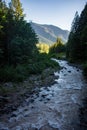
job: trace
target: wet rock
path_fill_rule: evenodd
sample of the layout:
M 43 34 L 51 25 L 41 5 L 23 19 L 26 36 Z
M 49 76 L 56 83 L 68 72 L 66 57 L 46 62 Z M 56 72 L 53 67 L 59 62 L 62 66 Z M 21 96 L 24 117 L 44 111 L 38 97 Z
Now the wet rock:
M 44 102 L 45 105 L 47 102 Z
M 2 127 L 4 128 L 0 128 L 0 130 L 10 130 L 6 127 Z
M 28 128 L 28 130 L 39 130 L 36 128 Z
M 64 74 L 65 77 L 67 74 Z
M 45 87 L 46 91 L 50 91 L 48 87 Z
M 16 117 L 17 115 L 13 113 L 11 116 L 12 117 Z
M 42 99 L 38 100 L 42 102 L 43 100 Z
M 8 114 L 12 112 L 13 110 L 11 105 L 7 106 L 8 104 L 5 106 L 1 106 L 4 108 L 0 108 L 0 113 L 1 115 L 7 113 L 8 113 Z
M 41 97 L 45 98 L 47 95 L 48 94 L 42 94 Z
M 39 129 L 42 130 L 60 130 L 58 128 L 54 128 L 49 125 L 44 125 L 46 126 L 43 126 Z
M 68 72 L 71 73 L 70 69 Z
M 50 91 L 48 88 L 45 90 Z
M 36 94 L 36 98 L 40 97 L 39 96 L 39 94 Z
M 0 104 L 5 102 L 6 104 L 8 102 L 9 98 L 7 97 L 0 96 Z
M 34 99 L 30 99 L 30 102 L 33 103 L 34 101 Z
M 23 130 L 21 126 L 15 126 L 17 127 L 12 129 L 13 130 Z
M 5 125 L 0 122 L 0 130 L 9 130 L 8 127 L 4 126 Z
M 28 110 L 27 112 L 23 113 L 24 117 L 28 117 L 30 113 Z
M 29 96 L 29 94 L 25 93 L 24 95 L 27 99 Z
M 63 68 L 67 70 L 67 68 L 65 67 Z
M 54 97 L 54 93 L 52 93 L 52 97 Z
M 4 87 L 7 87 L 12 88 L 13 86 L 14 85 L 10 82 L 6 83 L 4 83 Z
M 52 99 L 48 98 L 47 98 L 48 101 Z
M 7 106 L 6 108 L 8 112 L 12 112 L 13 110 L 13 106 L 11 105 Z

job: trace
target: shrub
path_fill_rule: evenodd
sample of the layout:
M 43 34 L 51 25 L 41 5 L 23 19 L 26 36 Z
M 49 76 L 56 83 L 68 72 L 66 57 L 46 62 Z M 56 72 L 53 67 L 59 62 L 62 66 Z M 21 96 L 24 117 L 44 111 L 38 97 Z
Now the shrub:
M 87 78 L 87 61 L 83 66 L 83 73 L 86 78 Z
M 20 68 L 15 68 L 12 66 L 8 67 L 10 66 L 5 66 L 2 68 L 0 68 L 0 81 L 2 82 L 6 82 L 13 81 L 11 82 L 16 81 L 14 82 L 19 81 L 23 81 L 21 80 L 25 79 L 25 75 L 24 75 L 21 73 L 20 73 L 18 69 Z M 23 71 L 22 70 L 22 72 L 23 72 Z
M 33 57 L 35 58 L 31 60 L 31 58 L 29 64 L 28 63 L 26 64 L 18 64 L 16 67 L 12 66 L 5 66 L 1 68 L 0 69 L 0 81 L 3 82 L 10 82 L 8 81 L 12 82 L 10 81 L 14 82 L 18 82 L 22 81 L 32 74 L 38 74 L 42 73 L 44 69 L 46 69 L 50 67 L 53 68 L 58 68 L 59 70 L 59 66 L 57 62 L 56 64 L 56 62 L 51 60 L 51 55 L 49 55 L 42 53 L 44 54 L 40 54 L 37 56 L 35 57 L 37 58 Z

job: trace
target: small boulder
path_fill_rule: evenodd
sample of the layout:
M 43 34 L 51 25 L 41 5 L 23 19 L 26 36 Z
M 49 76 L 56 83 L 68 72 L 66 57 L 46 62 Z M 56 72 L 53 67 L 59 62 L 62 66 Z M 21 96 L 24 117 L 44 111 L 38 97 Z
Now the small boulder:
M 56 128 L 51 127 L 48 123 L 48 125 L 43 126 L 39 129 L 42 130 L 58 130 L 60 129 Z
M 68 72 L 71 73 L 70 69 Z

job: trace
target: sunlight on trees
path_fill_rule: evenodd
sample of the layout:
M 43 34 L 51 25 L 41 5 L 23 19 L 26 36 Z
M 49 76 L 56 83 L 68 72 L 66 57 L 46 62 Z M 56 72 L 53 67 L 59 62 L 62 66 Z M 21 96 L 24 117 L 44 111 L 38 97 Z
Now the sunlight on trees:
M 50 47 L 49 52 L 52 53 L 58 53 L 65 52 L 65 45 L 63 43 L 61 38 L 57 38 L 56 43 L 55 43 L 51 46 Z
M 40 53 L 47 53 L 48 55 L 49 51 L 49 45 L 48 45 L 44 43 L 39 43 L 36 45 Z

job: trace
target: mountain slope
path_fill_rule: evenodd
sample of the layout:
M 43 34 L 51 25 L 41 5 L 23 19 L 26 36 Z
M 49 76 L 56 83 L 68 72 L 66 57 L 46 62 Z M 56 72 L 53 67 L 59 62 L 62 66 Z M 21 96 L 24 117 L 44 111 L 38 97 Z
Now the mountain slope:
M 57 37 L 61 37 L 64 42 L 66 42 L 68 38 L 69 32 L 68 30 L 63 30 L 60 28 L 56 26 L 52 25 L 48 25 L 44 24 L 44 25 L 31 22 L 31 25 L 35 31 L 38 36 L 39 40 L 39 42 L 44 43 L 51 44 L 55 42 Z

